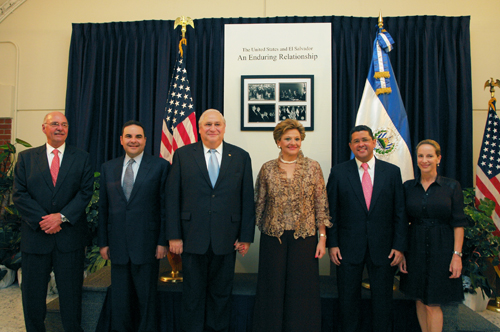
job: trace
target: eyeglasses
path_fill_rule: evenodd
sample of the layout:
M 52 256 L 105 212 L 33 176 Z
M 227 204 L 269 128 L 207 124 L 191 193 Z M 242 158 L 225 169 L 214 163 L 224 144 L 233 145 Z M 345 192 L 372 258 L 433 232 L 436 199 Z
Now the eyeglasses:
M 51 122 L 49 123 L 45 123 L 45 124 L 55 128 L 56 127 L 63 126 L 61 127 L 68 128 L 69 126 L 69 124 L 65 122 L 63 123 L 55 122 Z

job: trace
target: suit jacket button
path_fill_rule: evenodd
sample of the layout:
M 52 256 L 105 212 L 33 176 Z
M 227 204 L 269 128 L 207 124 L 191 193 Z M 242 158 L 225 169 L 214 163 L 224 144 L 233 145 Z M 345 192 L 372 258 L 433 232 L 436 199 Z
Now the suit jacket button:
M 52 201 L 52 205 L 55 206 L 56 204 L 55 200 L 53 203 Z

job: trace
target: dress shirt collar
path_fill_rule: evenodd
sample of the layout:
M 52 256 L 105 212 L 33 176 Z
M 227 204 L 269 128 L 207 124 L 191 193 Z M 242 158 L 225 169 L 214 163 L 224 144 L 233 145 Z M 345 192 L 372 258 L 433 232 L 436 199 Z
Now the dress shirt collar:
M 57 148 L 52 147 L 49 143 L 46 143 L 47 153 L 47 155 L 51 155 L 54 149 L 56 149 Z M 65 143 L 64 143 L 59 147 L 57 149 L 59 151 L 60 155 L 63 155 L 65 150 Z
M 144 154 L 144 150 L 142 153 L 137 156 L 133 158 L 138 166 L 139 166 L 142 160 Z M 131 157 L 127 155 L 129 154 L 125 154 L 124 162 L 123 166 L 127 165 L 127 164 L 131 158 Z
M 375 158 L 374 156 L 367 162 L 366 163 L 368 164 L 368 168 L 370 169 L 374 169 L 375 163 Z M 358 169 L 361 168 L 362 162 L 356 158 L 355 159 Z
M 215 149 L 217 152 L 215 154 L 216 159 L 219 166 L 220 168 L 222 160 L 223 145 L 222 143 Z M 204 155 L 207 166 L 208 169 L 208 166 L 211 154 L 209 153 L 210 149 L 203 144 Z
M 222 155 L 223 145 L 222 143 L 215 149 L 219 154 L 221 157 Z M 204 155 L 208 155 L 207 154 L 211 149 L 207 147 L 202 143 L 203 145 Z
M 432 183 L 435 183 L 439 185 L 440 186 L 442 186 L 442 177 L 438 174 L 434 182 Z M 416 178 L 414 183 L 413 186 L 416 186 L 421 184 L 421 175 L 419 174 Z

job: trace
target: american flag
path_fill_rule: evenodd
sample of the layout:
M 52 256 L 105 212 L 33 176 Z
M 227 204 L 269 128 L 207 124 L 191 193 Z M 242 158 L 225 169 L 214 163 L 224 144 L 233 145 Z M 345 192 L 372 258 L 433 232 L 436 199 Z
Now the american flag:
M 160 151 L 160 157 L 172 162 L 173 155 L 175 150 L 183 146 L 197 141 L 196 117 L 185 64 L 182 57 L 179 52 L 176 62 L 171 80 L 166 104 L 162 130 L 162 137 Z
M 488 198 L 494 201 L 496 205 L 492 217 L 497 229 L 493 234 L 500 235 L 500 184 L 500 120 L 496 112 L 496 101 L 494 98 L 489 104 L 489 110 L 480 152 L 476 174 L 476 203 L 479 199 Z

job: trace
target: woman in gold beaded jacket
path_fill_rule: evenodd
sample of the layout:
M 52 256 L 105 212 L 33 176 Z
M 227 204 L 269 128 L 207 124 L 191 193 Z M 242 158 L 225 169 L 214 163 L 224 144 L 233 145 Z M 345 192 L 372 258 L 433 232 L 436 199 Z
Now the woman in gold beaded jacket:
M 257 179 L 255 191 L 256 213 L 256 222 L 261 232 L 259 260 L 259 270 L 253 326 L 253 331 L 321 331 L 321 314 L 318 261 L 326 252 L 326 240 L 325 227 L 331 227 L 327 197 L 323 175 L 319 163 L 304 156 L 300 148 L 305 136 L 304 127 L 296 120 L 288 119 L 279 123 L 273 131 L 274 140 L 281 151 L 278 158 L 267 162 L 262 166 Z

